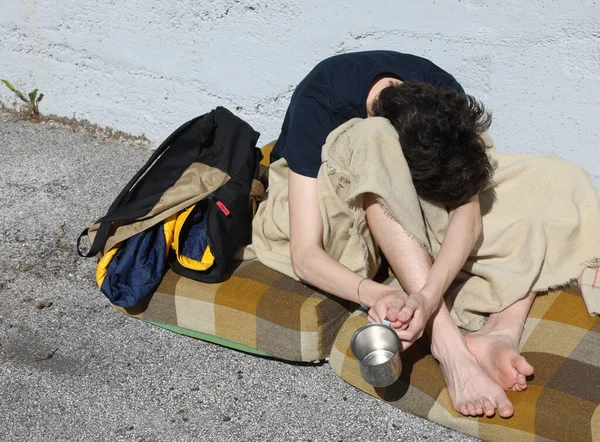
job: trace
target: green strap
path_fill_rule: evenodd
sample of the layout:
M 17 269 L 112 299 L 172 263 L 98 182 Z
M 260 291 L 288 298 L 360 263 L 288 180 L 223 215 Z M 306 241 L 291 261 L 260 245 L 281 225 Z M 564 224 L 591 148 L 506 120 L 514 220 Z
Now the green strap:
M 269 354 L 261 351 L 249 346 L 230 340 L 205 333 L 200 332 L 174 325 L 158 322 L 143 318 L 137 318 L 144 321 L 163 328 L 167 329 L 176 333 L 188 336 L 210 342 L 230 348 L 257 355 L 273 357 Z

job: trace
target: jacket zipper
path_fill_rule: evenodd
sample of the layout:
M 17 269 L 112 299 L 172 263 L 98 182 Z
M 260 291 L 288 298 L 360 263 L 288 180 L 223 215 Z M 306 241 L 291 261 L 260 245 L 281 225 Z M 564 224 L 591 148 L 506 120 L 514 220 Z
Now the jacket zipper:
M 229 216 L 231 213 L 228 208 L 227 208 L 223 202 L 216 198 L 216 193 L 212 193 L 214 194 L 211 194 L 207 197 L 209 200 L 214 201 L 216 205 L 221 211 L 225 216 Z
M 216 260 L 217 266 L 222 267 L 217 251 L 214 247 L 212 239 L 210 233 L 210 226 L 209 222 L 210 218 L 211 204 L 209 204 L 206 214 L 206 231 L 208 244 L 211 249 L 212 253 Z M 210 201 L 214 201 L 216 206 L 227 216 L 231 213 L 221 201 L 217 199 L 216 194 L 218 193 L 218 189 L 217 191 L 211 194 L 207 197 Z

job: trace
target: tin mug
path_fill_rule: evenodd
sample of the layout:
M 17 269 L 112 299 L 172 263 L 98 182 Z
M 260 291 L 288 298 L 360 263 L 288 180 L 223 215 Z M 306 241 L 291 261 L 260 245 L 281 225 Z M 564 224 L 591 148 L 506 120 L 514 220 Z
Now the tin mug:
M 385 387 L 394 383 L 400 376 L 402 369 L 402 365 L 400 355 L 400 344 L 399 339 L 394 330 L 386 324 L 378 323 L 370 323 L 358 329 L 351 338 L 350 346 L 352 351 L 358 362 L 361 375 L 366 382 L 371 385 L 377 387 Z

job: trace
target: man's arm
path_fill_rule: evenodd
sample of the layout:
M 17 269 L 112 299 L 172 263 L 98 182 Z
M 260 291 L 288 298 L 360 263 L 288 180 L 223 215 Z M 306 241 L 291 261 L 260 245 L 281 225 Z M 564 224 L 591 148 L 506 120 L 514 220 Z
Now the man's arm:
M 367 212 L 370 229 L 403 287 L 411 294 L 407 300 L 397 300 L 387 297 L 376 303 L 369 313 L 371 321 L 390 320 L 401 339 L 410 343 L 420 337 L 429 318 L 439 308 L 444 294 L 466 261 L 481 233 L 481 214 L 478 196 L 474 196 L 466 203 L 450 210 L 450 222 L 437 259 L 432 265 L 427 251 L 416 243 L 405 231 L 402 227 L 385 215 L 384 210 L 375 201 L 375 196 L 371 196 Z M 408 329 L 403 331 L 409 320 Z
M 330 257 L 323 249 L 323 224 L 318 203 L 317 186 L 316 179 L 300 175 L 290 171 L 288 191 L 290 224 L 290 248 L 292 267 L 299 279 L 331 294 L 357 303 L 357 286 L 363 278 Z M 390 293 L 402 292 L 370 280 L 365 280 L 361 285 L 360 294 L 362 303 L 370 307 L 379 299 Z
M 474 195 L 465 203 L 449 211 L 449 224 L 439 253 L 428 274 L 426 283 L 419 291 L 436 309 L 444 294 L 458 274 L 473 249 L 481 234 L 482 226 L 480 203 L 478 195 Z

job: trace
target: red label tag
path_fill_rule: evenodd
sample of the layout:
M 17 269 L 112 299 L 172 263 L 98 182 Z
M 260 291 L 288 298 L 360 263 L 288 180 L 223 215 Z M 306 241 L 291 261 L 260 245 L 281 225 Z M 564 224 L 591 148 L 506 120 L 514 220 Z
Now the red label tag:
M 230 212 L 227 208 L 222 202 L 217 200 L 216 203 L 216 204 L 223 213 L 227 216 L 231 215 L 230 214 Z

